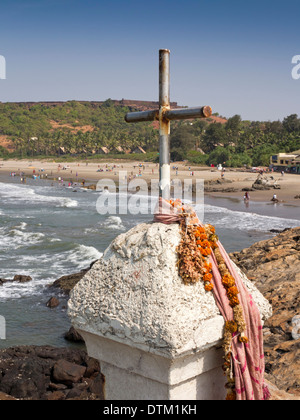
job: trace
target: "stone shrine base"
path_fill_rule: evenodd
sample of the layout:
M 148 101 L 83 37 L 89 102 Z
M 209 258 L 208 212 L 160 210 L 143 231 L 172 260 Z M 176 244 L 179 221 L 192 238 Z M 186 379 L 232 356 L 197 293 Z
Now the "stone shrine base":
M 222 375 L 222 360 L 223 352 L 222 348 L 215 348 L 178 357 L 172 359 L 151 353 L 84 331 L 79 331 L 86 343 L 89 355 L 101 361 L 101 371 L 105 378 L 104 394 L 106 400 L 224 400 L 226 395 L 225 385 L 226 377 Z
M 143 223 L 120 235 L 111 243 L 102 257 L 72 290 L 68 304 L 68 311 L 72 324 L 85 341 L 89 356 L 97 359 L 100 363 L 102 373 L 105 377 L 105 400 L 224 400 L 226 393 L 225 385 L 226 379 L 222 371 L 224 322 L 212 293 L 207 293 L 201 281 L 186 286 L 178 272 L 178 259 L 177 248 L 181 240 L 181 233 L 179 224 L 166 225 L 159 223 Z M 244 282 L 260 310 L 262 319 L 269 318 L 272 308 L 251 282 L 241 273 Z

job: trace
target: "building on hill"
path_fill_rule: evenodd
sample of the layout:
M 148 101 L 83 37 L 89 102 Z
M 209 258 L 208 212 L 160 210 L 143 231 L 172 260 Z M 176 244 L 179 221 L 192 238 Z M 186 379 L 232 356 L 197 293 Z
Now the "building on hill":
M 270 168 L 274 169 L 276 171 L 283 171 L 291 173 L 300 174 L 300 150 L 290 153 L 280 153 L 276 155 L 272 155 L 270 159 Z
M 141 154 L 146 154 L 145 150 L 140 146 L 135 147 L 132 151 L 132 153 Z
M 117 146 L 113 148 L 112 151 L 114 153 L 125 153 L 124 149 L 120 146 Z
M 59 151 L 58 149 L 59 155 L 65 155 L 67 153 L 65 147 L 59 147 Z
M 109 153 L 109 149 L 106 147 L 100 147 L 97 151 L 98 154 L 107 154 Z

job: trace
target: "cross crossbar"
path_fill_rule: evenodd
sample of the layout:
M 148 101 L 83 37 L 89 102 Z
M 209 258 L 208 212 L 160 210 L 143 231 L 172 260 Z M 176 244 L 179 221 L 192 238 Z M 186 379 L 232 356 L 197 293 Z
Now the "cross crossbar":
M 209 118 L 212 114 L 212 110 L 210 106 L 197 107 L 193 108 L 186 108 L 170 109 L 170 59 L 169 61 L 170 51 L 162 48 L 159 52 L 159 109 L 139 112 L 135 112 L 127 113 L 124 120 L 129 123 L 152 121 L 159 120 L 160 130 L 160 168 L 159 191 L 159 196 L 167 200 L 171 199 L 170 198 L 170 121 L 175 120 L 179 120 L 199 118 Z
M 170 121 L 173 120 L 177 120 L 199 118 L 206 118 L 211 116 L 211 108 L 207 106 L 202 107 L 188 108 L 180 108 L 171 110 L 166 110 L 164 113 L 164 118 Z M 139 112 L 135 112 L 127 113 L 125 117 L 125 121 L 129 123 L 142 122 L 159 120 L 159 109 L 155 109 L 157 110 L 152 110 Z

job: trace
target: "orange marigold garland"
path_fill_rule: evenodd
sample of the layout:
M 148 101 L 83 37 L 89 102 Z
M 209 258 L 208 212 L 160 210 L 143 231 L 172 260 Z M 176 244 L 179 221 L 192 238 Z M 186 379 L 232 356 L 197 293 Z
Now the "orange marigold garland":
M 222 283 L 225 289 L 231 307 L 233 311 L 233 320 L 226 322 L 224 332 L 224 342 L 223 346 L 225 355 L 224 360 L 223 369 L 227 377 L 227 395 L 226 400 L 236 400 L 235 387 L 235 381 L 233 376 L 232 361 L 232 338 L 238 336 L 240 343 L 247 343 L 248 340 L 245 334 L 246 326 L 244 319 L 242 306 L 240 304 L 238 297 L 239 292 L 234 278 L 229 271 L 220 251 L 218 245 L 218 238 L 214 226 L 208 224 L 203 227 L 199 225 L 199 221 L 196 214 L 191 206 L 183 206 L 180 200 L 171 200 L 168 202 L 182 214 L 181 231 L 181 242 L 177 249 L 178 257 L 179 274 L 182 278 L 185 284 L 190 284 L 203 280 L 205 289 L 208 292 L 213 290 L 212 275 L 212 265 L 210 262 L 210 255 L 214 253 L 222 279 Z
M 180 200 L 171 200 L 169 203 L 183 216 L 181 224 L 181 242 L 177 248 L 179 273 L 185 284 L 195 283 L 201 280 L 205 281 L 204 282 L 205 291 L 211 291 L 213 288 L 211 270 L 212 272 L 212 266 L 209 260 L 209 257 L 212 252 L 211 245 L 204 227 L 199 226 L 199 222 L 196 214 L 190 206 L 183 206 Z

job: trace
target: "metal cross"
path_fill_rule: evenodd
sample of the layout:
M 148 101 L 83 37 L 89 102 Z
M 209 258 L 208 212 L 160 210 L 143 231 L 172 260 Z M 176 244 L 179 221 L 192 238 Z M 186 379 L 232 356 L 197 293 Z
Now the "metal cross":
M 159 109 L 140 112 L 135 112 L 127 113 L 125 117 L 126 122 L 131 123 L 159 120 L 160 145 L 159 152 L 160 159 L 159 174 L 159 196 L 167 200 L 171 199 L 170 198 L 170 120 L 179 120 L 195 118 L 209 118 L 212 114 L 212 110 L 210 106 L 191 108 L 170 109 L 170 50 L 166 49 L 159 49 Z

